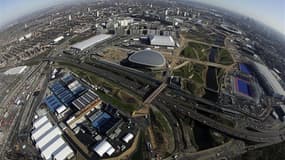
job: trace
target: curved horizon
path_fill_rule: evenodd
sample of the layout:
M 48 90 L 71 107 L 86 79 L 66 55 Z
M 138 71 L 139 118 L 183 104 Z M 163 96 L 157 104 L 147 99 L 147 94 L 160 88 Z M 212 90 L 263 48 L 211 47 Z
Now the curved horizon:
M 229 11 L 235 12 L 247 17 L 252 18 L 260 22 L 285 35 L 285 1 L 283 0 L 276 0 L 272 1 L 268 0 L 237 0 L 233 1 L 229 0 L 188 0 L 190 1 L 202 3 L 218 7 L 223 8 Z
M 240 14 L 254 19 L 269 26 L 270 27 L 284 34 L 285 36 L 285 1 L 281 0 L 275 0 L 274 3 L 269 0 L 237 0 L 233 1 L 225 0 L 189 0 L 223 8 L 233 12 L 239 13 Z M 6 25 L 13 23 L 20 18 L 24 16 L 43 9 L 54 6 L 67 3 L 74 2 L 80 2 L 84 0 L 47 0 L 43 1 L 33 0 L 0 0 L 0 11 L 2 12 L 0 15 L 0 27 Z

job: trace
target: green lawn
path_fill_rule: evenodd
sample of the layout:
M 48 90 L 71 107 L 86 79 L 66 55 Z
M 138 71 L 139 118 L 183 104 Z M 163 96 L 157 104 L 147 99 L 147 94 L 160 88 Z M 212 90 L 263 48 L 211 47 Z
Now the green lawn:
M 233 64 L 234 61 L 233 60 L 231 54 L 227 51 L 229 50 L 223 49 L 219 49 L 218 52 L 218 63 L 226 65 L 230 65 Z
M 108 94 L 106 94 L 98 90 L 96 92 L 103 101 L 111 104 L 117 107 L 121 110 L 126 113 L 130 113 L 130 114 L 137 109 L 138 109 L 139 106 L 136 106 L 136 104 L 127 103 L 118 98 Z
M 122 99 L 122 97 L 119 97 L 117 93 L 120 92 L 124 92 L 125 94 L 123 95 L 126 95 L 127 92 L 122 90 L 118 85 L 108 81 L 100 77 L 99 77 L 92 73 L 73 67 L 68 66 L 68 67 L 71 71 L 75 73 L 79 76 L 88 81 L 92 84 L 103 86 L 110 89 L 112 93 L 106 94 L 98 90 L 96 92 L 104 102 L 109 103 L 117 107 L 121 110 L 126 113 L 131 113 L 140 107 L 140 105 L 138 101 L 137 100 L 131 103 L 127 102 L 127 100 L 126 99 Z
M 175 142 L 173 132 L 168 120 L 166 118 L 159 110 L 153 110 L 153 108 L 150 112 L 150 117 L 152 121 L 153 132 L 154 134 L 156 143 L 159 144 L 156 149 L 157 149 L 158 153 L 159 151 L 161 155 L 163 157 L 169 156 L 169 152 L 170 153 L 174 150 L 173 145 L 175 145 Z
M 188 58 L 199 59 L 203 61 L 208 61 L 208 57 L 210 50 L 211 47 L 210 47 L 206 45 L 196 43 L 192 42 L 189 42 L 187 47 L 181 52 L 181 55 Z
M 131 158 L 131 160 L 144 160 L 143 149 L 144 148 L 143 145 L 145 145 L 145 141 L 143 133 L 141 133 L 139 139 L 138 144 L 136 150 L 133 154 Z
M 190 64 L 188 64 L 183 67 L 174 71 L 174 75 L 177 76 L 179 76 L 183 78 L 187 78 L 188 79 L 192 74 L 193 66 Z
M 187 47 L 182 51 L 181 55 L 185 57 L 190 58 L 197 59 L 198 58 L 195 53 L 194 48 L 193 48 L 189 46 Z
M 199 95 L 204 92 L 203 91 L 205 86 L 205 73 L 207 68 L 205 66 L 197 64 L 188 64 L 183 67 L 179 69 L 174 71 L 174 76 L 178 76 L 182 77 L 184 89 L 185 89 L 196 95 Z

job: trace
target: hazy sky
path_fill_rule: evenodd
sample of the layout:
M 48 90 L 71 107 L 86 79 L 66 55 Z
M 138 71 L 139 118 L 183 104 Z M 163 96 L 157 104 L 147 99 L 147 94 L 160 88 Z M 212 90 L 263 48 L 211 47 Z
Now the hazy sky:
M 256 19 L 268 25 L 285 34 L 285 0 L 190 0 L 192 1 L 196 1 L 210 4 L 228 9 L 228 10 L 238 12 L 242 14 Z
M 285 0 L 191 0 L 193 1 L 197 1 L 214 5 L 222 7 L 227 9 L 231 11 L 235 11 L 256 19 L 271 26 L 276 29 L 285 34 Z M 28 14 L 39 9 L 40 9 L 65 2 L 75 1 L 73 0 L 0 0 L 0 26 L 18 18 L 26 14 Z
M 70 1 L 75 1 L 73 0 L 0 0 L 0 26 L 4 24 L 6 24 L 27 14 L 31 13 L 40 9 L 41 9 L 53 6 L 53 5 L 57 5 L 62 3 Z

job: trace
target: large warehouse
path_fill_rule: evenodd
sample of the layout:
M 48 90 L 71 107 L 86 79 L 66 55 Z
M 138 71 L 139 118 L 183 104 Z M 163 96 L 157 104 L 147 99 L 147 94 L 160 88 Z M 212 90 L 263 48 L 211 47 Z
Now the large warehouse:
M 156 36 L 149 36 L 150 42 L 151 45 L 156 46 L 162 46 L 171 47 L 175 47 L 175 43 L 174 39 L 170 36 L 160 36 L 154 35 Z
M 81 42 L 75 44 L 71 46 L 71 48 L 76 49 L 81 51 L 86 49 L 87 48 L 102 42 L 112 37 L 112 35 L 108 34 L 100 34 L 95 36 L 94 36 L 88 39 Z
M 139 51 L 133 54 L 128 57 L 129 65 L 133 67 L 135 67 L 147 69 L 155 70 L 164 68 L 166 64 L 166 60 L 164 56 L 161 53 L 148 49 L 140 51 Z
M 262 64 L 255 62 L 252 63 L 252 64 L 255 71 L 256 71 L 258 78 L 258 80 L 260 84 L 267 93 L 268 94 L 272 96 L 279 97 L 285 97 L 285 93 L 284 89 L 276 78 L 271 72 L 268 68 L 268 67 Z
M 66 143 L 62 137 L 62 133 L 58 126 L 53 126 L 51 122 L 48 120 L 47 116 L 42 116 L 33 122 L 33 130 L 31 134 L 31 137 L 36 147 L 40 150 L 42 158 L 46 160 L 54 159 L 57 160 L 63 160 L 70 159 L 74 157 L 74 153 L 68 143 Z

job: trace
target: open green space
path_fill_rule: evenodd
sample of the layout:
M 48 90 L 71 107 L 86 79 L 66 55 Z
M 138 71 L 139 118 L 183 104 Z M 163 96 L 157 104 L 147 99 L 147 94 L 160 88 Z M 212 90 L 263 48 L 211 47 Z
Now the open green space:
M 108 81 L 102 78 L 97 76 L 94 74 L 90 72 L 79 69 L 74 67 L 68 66 L 69 69 L 74 73 L 86 80 L 92 84 L 104 87 L 110 90 L 111 92 L 107 94 L 106 94 L 99 90 L 95 91 L 104 102 L 109 103 L 117 107 L 124 112 L 130 114 L 141 106 L 141 102 L 140 101 L 137 97 L 133 96 L 125 90 L 116 84 Z
M 173 73 L 175 77 L 176 76 L 179 76 L 183 78 L 187 78 L 186 79 L 190 78 L 190 77 L 193 73 L 192 74 L 193 66 L 194 65 L 188 64 L 184 66 L 176 70 L 175 69 Z
M 144 146 L 142 145 L 145 145 L 145 141 L 144 136 L 142 133 L 139 138 L 138 144 L 136 150 L 133 154 L 131 158 L 131 160 L 144 160 L 143 150 Z
M 118 107 L 118 108 L 124 112 L 128 113 L 132 114 L 131 113 L 137 109 L 138 109 L 138 105 L 137 107 L 136 104 L 128 103 L 115 96 L 103 93 L 102 91 L 97 90 L 96 92 L 103 101 L 111 104 Z
M 193 43 L 195 42 L 189 42 L 187 47 L 181 52 L 181 55 L 185 57 L 194 59 L 198 59 L 202 61 L 208 61 L 208 57 L 211 47 L 203 44 Z
M 218 56 L 217 60 L 219 61 L 216 61 L 220 64 L 229 65 L 233 64 L 234 62 L 231 55 L 228 51 L 229 50 L 223 49 L 218 49 Z
M 150 112 L 150 117 L 152 121 L 152 125 L 153 131 L 155 138 L 156 143 L 158 144 L 156 150 L 164 157 L 169 156 L 169 155 L 173 150 L 174 149 L 173 147 L 175 144 L 174 139 L 173 132 L 168 121 L 164 115 L 158 110 L 154 110 L 153 108 Z
M 204 42 L 212 44 L 214 43 L 217 35 L 214 32 L 207 30 L 204 28 L 198 25 L 196 25 L 191 28 L 190 32 L 185 32 L 181 33 L 183 34 L 185 38 L 195 40 Z
M 174 71 L 174 76 L 179 76 L 182 78 L 183 84 L 183 88 L 187 90 L 193 94 L 198 96 L 203 94 L 206 82 L 205 84 L 205 77 L 207 69 L 205 66 L 197 64 L 188 64 L 183 67 Z

